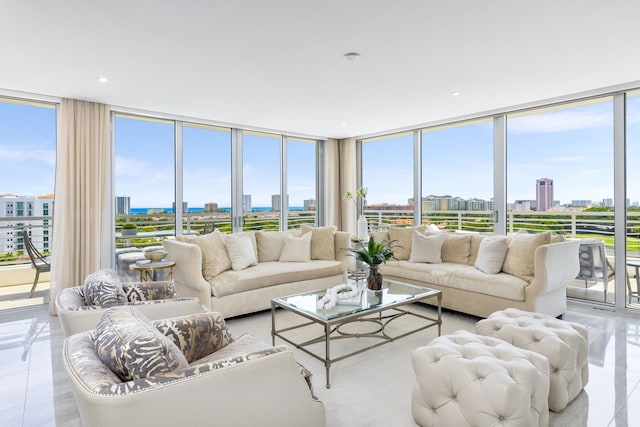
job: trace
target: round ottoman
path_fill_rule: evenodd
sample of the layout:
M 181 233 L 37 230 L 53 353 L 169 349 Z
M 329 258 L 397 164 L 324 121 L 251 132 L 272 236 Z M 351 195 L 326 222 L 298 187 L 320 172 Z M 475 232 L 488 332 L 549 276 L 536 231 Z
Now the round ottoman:
M 491 314 L 487 319 L 476 322 L 476 332 L 481 335 L 495 337 L 506 341 L 520 348 L 534 351 L 544 356 L 548 359 L 550 367 L 549 409 L 556 412 L 564 409 L 581 391 L 588 381 L 588 343 L 587 328 L 581 325 L 561 320 L 551 316 L 511 308 Z
M 475 427 L 500 425 L 507 426 L 547 426 L 549 419 L 548 405 L 549 369 L 547 359 L 536 353 L 518 348 L 501 340 L 458 330 L 455 334 L 438 337 L 425 346 L 412 351 L 412 359 L 416 380 L 412 396 L 412 416 L 420 426 L 454 426 L 458 427 L 471 426 Z

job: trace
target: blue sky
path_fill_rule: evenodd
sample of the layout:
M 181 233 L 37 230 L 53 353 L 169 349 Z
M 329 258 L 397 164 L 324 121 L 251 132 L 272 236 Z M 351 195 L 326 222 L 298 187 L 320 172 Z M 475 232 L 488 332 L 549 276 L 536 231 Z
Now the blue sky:
M 507 135 L 508 200 L 535 198 L 535 179 L 545 177 L 554 179 L 555 199 L 565 203 L 580 199 L 596 201 L 613 197 L 613 153 L 612 104 L 608 101 L 576 106 L 566 109 L 508 118 Z M 53 193 L 55 158 L 55 109 L 0 102 L 0 194 L 40 195 Z M 470 125 L 432 130 L 423 135 L 423 194 L 450 195 L 468 198 L 475 197 L 487 199 L 492 196 L 492 122 L 481 122 Z M 171 123 L 118 118 L 116 125 L 116 194 L 131 196 L 132 207 L 170 207 L 174 197 L 174 129 Z M 223 129 L 185 126 L 183 130 L 184 148 L 184 198 L 193 208 L 210 201 L 226 207 L 230 205 L 231 157 L 230 133 Z M 368 202 L 405 204 L 412 195 L 412 138 L 411 134 L 366 143 L 363 150 L 364 184 L 369 190 Z M 249 133 L 244 135 L 244 193 L 252 195 L 254 206 L 271 206 L 271 195 L 279 192 L 279 138 Z M 315 145 L 299 141 L 291 141 L 288 156 L 290 206 L 301 206 L 304 199 L 315 197 Z M 628 194 L 632 201 L 640 200 L 640 97 L 629 98 L 627 127 L 628 135 Z

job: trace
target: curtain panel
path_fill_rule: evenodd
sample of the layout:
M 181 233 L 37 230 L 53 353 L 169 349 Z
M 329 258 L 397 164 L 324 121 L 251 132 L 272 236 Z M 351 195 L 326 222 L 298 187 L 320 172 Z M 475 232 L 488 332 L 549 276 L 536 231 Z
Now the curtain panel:
M 344 199 L 344 196 L 347 191 L 355 192 L 357 183 L 356 166 L 356 138 L 348 138 L 339 141 L 339 178 L 340 186 L 338 195 L 342 208 L 340 212 L 341 218 L 341 229 L 356 235 L 357 208 L 353 202 Z
M 50 298 L 53 303 L 58 292 L 64 288 L 80 285 L 88 274 L 110 264 L 112 247 L 111 240 L 111 197 L 112 191 L 110 129 L 110 107 L 106 105 L 70 99 L 62 99 L 58 116 L 55 183 L 55 197 L 53 217 L 52 257 Z M 50 305 L 51 314 L 55 314 L 55 303 Z

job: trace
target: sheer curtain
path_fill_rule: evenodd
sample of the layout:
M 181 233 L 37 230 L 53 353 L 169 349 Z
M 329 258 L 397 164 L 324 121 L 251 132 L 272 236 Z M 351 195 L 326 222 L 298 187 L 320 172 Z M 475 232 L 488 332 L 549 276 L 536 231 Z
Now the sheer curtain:
M 110 107 L 106 105 L 64 98 L 59 109 L 55 183 L 55 200 L 53 218 L 52 259 L 50 296 L 52 302 L 61 289 L 82 284 L 86 275 L 104 266 L 110 265 L 112 248 L 111 237 L 112 180 L 111 175 L 110 116 Z M 55 304 L 50 304 L 51 313 L 55 314 Z

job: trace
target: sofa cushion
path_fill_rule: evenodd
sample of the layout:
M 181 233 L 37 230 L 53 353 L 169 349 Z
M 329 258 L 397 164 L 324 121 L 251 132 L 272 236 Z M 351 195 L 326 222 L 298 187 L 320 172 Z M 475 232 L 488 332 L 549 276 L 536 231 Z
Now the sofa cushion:
M 277 285 L 321 278 L 326 278 L 343 274 L 343 264 L 339 261 L 331 261 L 318 260 L 303 262 L 265 262 L 241 271 L 230 270 L 222 273 L 210 281 L 213 295 L 218 297 L 261 288 Z
M 423 283 L 427 288 L 431 284 L 484 294 L 517 301 L 524 301 L 525 295 L 525 289 L 528 285 L 528 282 L 517 277 L 506 273 L 488 274 L 481 271 L 472 266 L 452 263 L 433 264 L 423 263 L 412 263 L 407 260 L 384 264 L 381 268 L 381 272 L 387 277 L 418 283 Z M 474 298 L 470 294 L 469 298 Z
M 487 274 L 496 274 L 501 271 L 507 252 L 507 241 L 505 237 L 501 236 L 488 236 L 482 240 L 479 247 L 478 254 L 475 264 L 475 267 Z
M 503 272 L 516 276 L 525 280 L 531 280 L 534 275 L 534 258 L 536 249 L 542 245 L 550 243 L 551 236 L 551 232 L 543 232 L 538 234 L 518 233 L 513 236 L 510 241 L 504 263 L 502 269 Z
M 303 224 L 301 227 L 301 235 L 311 232 L 311 246 L 310 255 L 312 260 L 335 260 L 335 255 L 334 236 L 337 229 L 335 226 L 319 227 L 314 227 Z
M 112 269 L 102 269 L 88 275 L 85 279 L 83 287 L 83 293 L 87 305 L 93 305 L 106 306 L 122 304 L 128 302 L 119 278 Z
M 462 264 L 468 264 L 471 248 L 471 235 L 460 233 L 443 233 L 446 237 L 442 246 L 442 262 L 450 262 Z
M 305 262 L 310 260 L 311 246 L 311 241 L 312 235 L 309 233 L 298 237 L 294 237 L 287 234 L 283 235 L 283 245 L 279 260 L 281 262 Z
M 468 262 L 469 265 L 474 266 L 476 261 L 479 249 L 480 244 L 485 237 L 484 235 L 477 234 L 473 233 L 475 234 L 470 234 L 471 239 L 470 242 L 470 254 Z
M 416 230 L 413 230 L 412 235 L 412 244 L 409 262 L 442 263 L 441 253 L 443 244 L 447 236 L 443 233 L 426 236 Z
M 188 367 L 188 362 L 177 346 L 167 337 L 158 331 L 146 317 L 132 307 L 114 307 L 105 312 L 96 327 L 95 334 L 95 349 L 101 361 L 123 381 L 145 378 Z
M 226 236 L 225 242 L 228 254 L 231 261 L 233 271 L 234 270 L 241 270 L 257 264 L 256 253 L 249 237 L 236 235 L 231 234 L 231 235 Z
M 205 280 L 209 280 L 222 272 L 232 268 L 232 264 L 225 245 L 225 235 L 216 229 L 214 232 L 199 236 L 184 235 L 180 236 L 176 236 L 176 240 L 188 243 L 196 244 L 200 248 L 202 255 L 202 273 Z
M 258 261 L 261 262 L 278 261 L 283 245 L 283 233 L 275 231 L 256 231 L 256 239 L 258 255 Z
M 389 240 L 394 241 L 399 247 L 395 249 L 395 255 L 398 260 L 408 260 L 411 254 L 412 242 L 412 233 L 414 229 L 424 234 L 425 230 L 425 226 L 409 227 L 392 227 L 394 226 L 388 228 Z

